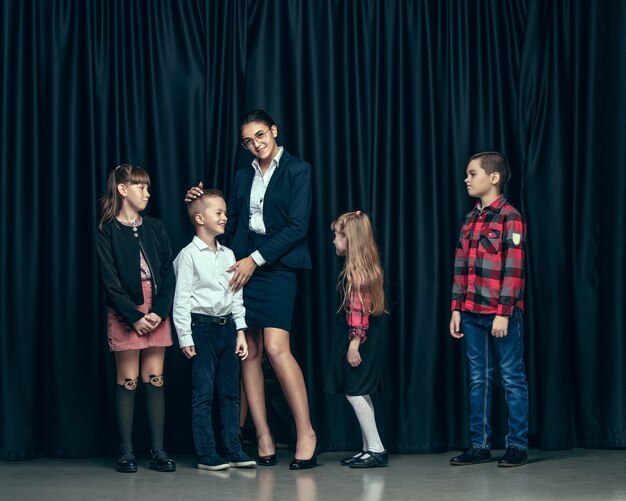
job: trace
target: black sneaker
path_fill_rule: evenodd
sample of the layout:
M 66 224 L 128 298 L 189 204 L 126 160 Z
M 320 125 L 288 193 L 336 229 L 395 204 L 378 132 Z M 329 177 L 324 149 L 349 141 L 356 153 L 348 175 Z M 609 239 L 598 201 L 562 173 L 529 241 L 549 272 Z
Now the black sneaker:
M 459 466 L 476 464 L 483 463 L 491 461 L 491 454 L 489 449 L 480 448 L 473 446 L 462 454 L 458 456 L 454 457 L 450 459 L 450 464 Z
M 527 461 L 527 451 L 514 447 L 508 447 L 505 453 L 498 461 L 498 467 L 514 467 L 524 465 Z

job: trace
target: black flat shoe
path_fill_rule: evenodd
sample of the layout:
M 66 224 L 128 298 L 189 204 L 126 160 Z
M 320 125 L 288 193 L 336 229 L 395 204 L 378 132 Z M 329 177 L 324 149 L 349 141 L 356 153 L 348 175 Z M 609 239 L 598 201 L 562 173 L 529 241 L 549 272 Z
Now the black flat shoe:
M 264 466 L 273 466 L 277 464 L 276 454 L 271 454 L 273 455 L 265 456 L 258 456 L 257 459 L 257 465 Z
M 362 457 L 357 459 L 348 466 L 351 468 L 362 468 L 383 467 L 388 466 L 388 453 L 386 452 L 375 453 L 368 450 L 364 455 L 369 455 L 369 457 L 365 458 Z
M 158 449 L 154 451 L 150 451 L 151 458 L 150 461 L 150 468 L 159 472 L 176 472 L 176 467 L 175 462 L 171 459 L 168 456 L 164 449 Z
M 316 442 L 316 446 L 313 454 L 311 458 L 305 460 L 301 460 L 294 458 L 290 464 L 290 470 L 300 470 L 309 469 L 313 468 L 317 466 L 317 457 L 319 453 L 319 443 Z
M 116 471 L 123 473 L 133 473 L 137 472 L 137 463 L 133 451 L 123 451 L 120 455 L 116 463 Z
M 490 450 L 488 449 L 480 448 L 473 446 L 461 455 L 459 455 L 450 459 L 450 464 L 454 466 L 460 466 L 471 465 L 488 462 L 492 461 Z
M 356 460 L 361 458 L 366 452 L 365 451 L 361 451 L 356 454 L 352 456 L 347 457 L 340 460 L 341 465 L 347 466 L 355 462 Z
M 505 453 L 498 461 L 498 467 L 515 467 L 523 465 L 527 463 L 527 451 L 519 449 L 515 447 L 508 447 Z

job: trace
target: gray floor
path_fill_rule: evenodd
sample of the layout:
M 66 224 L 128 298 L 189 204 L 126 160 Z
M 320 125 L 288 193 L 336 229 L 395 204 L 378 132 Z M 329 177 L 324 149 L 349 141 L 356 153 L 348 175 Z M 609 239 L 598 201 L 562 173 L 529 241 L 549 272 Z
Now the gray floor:
M 45 459 L 22 462 L 0 462 L 0 500 L 62 500 L 66 501 L 127 500 L 253 500 L 258 501 L 281 500 L 309 501 L 320 500 L 362 501 L 397 500 L 488 500 L 492 499 L 513 500 L 626 500 L 626 450 L 577 450 L 554 452 L 530 451 L 530 462 L 523 467 L 506 469 L 497 467 L 495 462 L 467 467 L 450 467 L 447 460 L 455 453 L 412 455 L 392 455 L 390 467 L 364 470 L 350 469 L 339 465 L 338 461 L 346 453 L 336 452 L 321 454 L 318 468 L 294 473 L 287 468 L 291 452 L 278 450 L 279 465 L 272 467 L 260 467 L 252 470 L 234 469 L 224 472 L 213 472 L 197 470 L 192 456 L 175 457 L 179 470 L 174 473 L 159 473 L 146 469 L 147 458 L 140 458 L 140 470 L 135 474 L 119 474 L 113 470 L 113 458 L 71 459 Z

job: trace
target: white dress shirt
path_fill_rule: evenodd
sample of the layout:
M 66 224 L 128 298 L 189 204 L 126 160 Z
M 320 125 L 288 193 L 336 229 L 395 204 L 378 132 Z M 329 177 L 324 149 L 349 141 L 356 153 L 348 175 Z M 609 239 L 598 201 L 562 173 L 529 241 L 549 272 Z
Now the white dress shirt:
M 263 216 L 263 211 L 265 194 L 271 178 L 275 171 L 279 166 L 280 159 L 283 153 L 283 147 L 279 147 L 278 153 L 271 161 L 267 170 L 263 173 L 260 167 L 259 161 L 255 158 L 252 163 L 255 173 L 251 187 L 250 200 L 249 229 L 256 233 L 265 235 L 266 231 Z M 266 261 L 257 250 L 250 255 L 258 266 L 262 266 Z
M 213 316 L 225 316 L 232 313 L 237 330 L 246 328 L 245 317 L 245 309 L 243 305 L 243 288 L 234 294 L 228 286 L 232 273 L 225 271 L 236 262 L 234 254 L 230 249 L 217 243 L 217 251 L 212 250 L 209 246 L 195 235 L 192 242 L 182 249 L 174 261 L 174 268 L 176 275 L 176 287 L 174 297 L 172 316 L 181 348 L 194 345 L 191 327 L 191 313 L 198 313 Z

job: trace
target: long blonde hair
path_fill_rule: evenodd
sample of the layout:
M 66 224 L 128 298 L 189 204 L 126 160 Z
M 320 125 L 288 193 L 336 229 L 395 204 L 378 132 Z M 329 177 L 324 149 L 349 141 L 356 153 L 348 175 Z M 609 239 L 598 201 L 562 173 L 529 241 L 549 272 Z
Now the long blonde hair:
M 107 186 L 105 194 L 101 199 L 101 216 L 98 228 L 101 232 L 105 224 L 115 218 L 121 210 L 123 199 L 116 187 L 120 184 L 145 184 L 150 187 L 150 179 L 147 173 L 139 167 L 124 163 L 119 165 L 114 169 L 110 173 L 107 180 Z
M 379 316 L 385 313 L 384 278 L 384 273 L 381 267 L 379 253 L 374 238 L 370 218 L 361 211 L 344 213 L 332 222 L 331 229 L 337 233 L 345 235 L 347 243 L 344 265 L 339 275 L 337 287 L 343 297 L 341 308 L 347 309 L 350 296 L 355 292 L 370 293 L 371 305 L 369 313 L 373 316 Z

